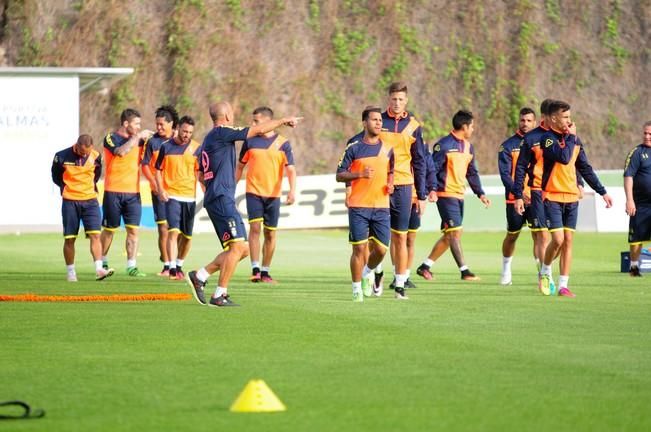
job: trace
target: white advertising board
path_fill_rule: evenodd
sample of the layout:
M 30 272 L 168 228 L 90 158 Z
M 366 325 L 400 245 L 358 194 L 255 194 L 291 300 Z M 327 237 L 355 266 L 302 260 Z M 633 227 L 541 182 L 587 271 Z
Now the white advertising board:
M 296 202 L 290 206 L 285 205 L 281 206 L 279 228 L 284 229 L 348 227 L 348 213 L 344 204 L 345 194 L 345 184 L 335 182 L 335 173 L 327 175 L 300 176 L 297 180 Z M 194 232 L 215 232 L 207 213 L 203 207 L 203 195 L 199 192 L 197 200 L 199 211 L 195 219 Z M 239 181 L 236 191 L 236 201 L 238 210 L 246 220 L 245 181 Z M 289 189 L 285 178 L 284 182 L 282 203 L 286 198 L 286 194 Z
M 73 144 L 79 135 L 79 80 L 78 76 L 54 77 L 7 77 L 3 76 L 0 80 L 0 146 L 4 155 L 0 159 L 0 202 L 4 203 L 0 216 L 0 225 L 61 225 L 60 192 L 51 179 L 51 163 L 56 152 Z

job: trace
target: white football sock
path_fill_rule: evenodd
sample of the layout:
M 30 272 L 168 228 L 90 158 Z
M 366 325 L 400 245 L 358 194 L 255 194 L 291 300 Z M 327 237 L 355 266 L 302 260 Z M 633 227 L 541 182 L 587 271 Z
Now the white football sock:
M 559 278 L 559 288 L 568 288 L 569 278 L 569 274 L 568 276 L 560 275 Z
M 202 282 L 206 282 L 210 275 L 203 266 L 202 268 L 199 269 L 196 274 L 198 279 Z

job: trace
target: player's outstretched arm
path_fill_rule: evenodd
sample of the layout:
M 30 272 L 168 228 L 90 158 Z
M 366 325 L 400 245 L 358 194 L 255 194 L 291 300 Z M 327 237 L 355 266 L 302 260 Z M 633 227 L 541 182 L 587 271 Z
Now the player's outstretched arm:
M 276 129 L 282 126 L 296 127 L 303 117 L 286 117 L 278 119 L 274 119 L 261 124 L 256 125 L 249 128 L 247 134 L 247 139 L 258 135 L 261 135 Z

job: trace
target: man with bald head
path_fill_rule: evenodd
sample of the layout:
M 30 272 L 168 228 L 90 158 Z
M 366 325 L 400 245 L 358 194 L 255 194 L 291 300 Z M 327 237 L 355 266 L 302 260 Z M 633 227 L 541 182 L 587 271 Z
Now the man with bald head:
M 218 307 L 237 306 L 230 298 L 227 289 L 229 281 L 239 262 L 248 256 L 248 246 L 245 226 L 235 204 L 235 172 L 236 154 L 235 141 L 242 141 L 255 136 L 264 134 L 284 125 L 295 127 L 300 117 L 287 117 L 270 121 L 250 127 L 234 127 L 234 110 L 228 102 L 221 101 L 210 105 L 209 111 L 214 127 L 205 138 L 202 147 L 202 175 L 205 188 L 204 205 L 212 222 L 224 250 L 213 259 L 210 263 L 196 271 L 189 272 L 187 278 L 195 298 L 200 303 Z M 204 293 L 204 287 L 209 276 L 219 270 L 219 278 L 217 288 L 213 296 L 207 302 Z

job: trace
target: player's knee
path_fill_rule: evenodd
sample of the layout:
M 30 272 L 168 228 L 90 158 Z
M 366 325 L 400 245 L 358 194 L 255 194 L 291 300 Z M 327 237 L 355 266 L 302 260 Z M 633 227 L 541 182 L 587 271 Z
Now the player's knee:
M 259 222 L 252 222 L 254 223 L 250 223 L 250 235 L 259 235 L 261 231 L 261 223 Z
M 232 244 L 229 250 L 230 251 L 238 255 L 240 260 L 245 258 L 249 256 L 249 243 L 246 241 L 242 241 L 240 242 L 236 242 Z
M 264 228 L 264 236 L 265 240 L 269 241 L 273 241 L 275 239 L 276 231 L 274 230 Z

